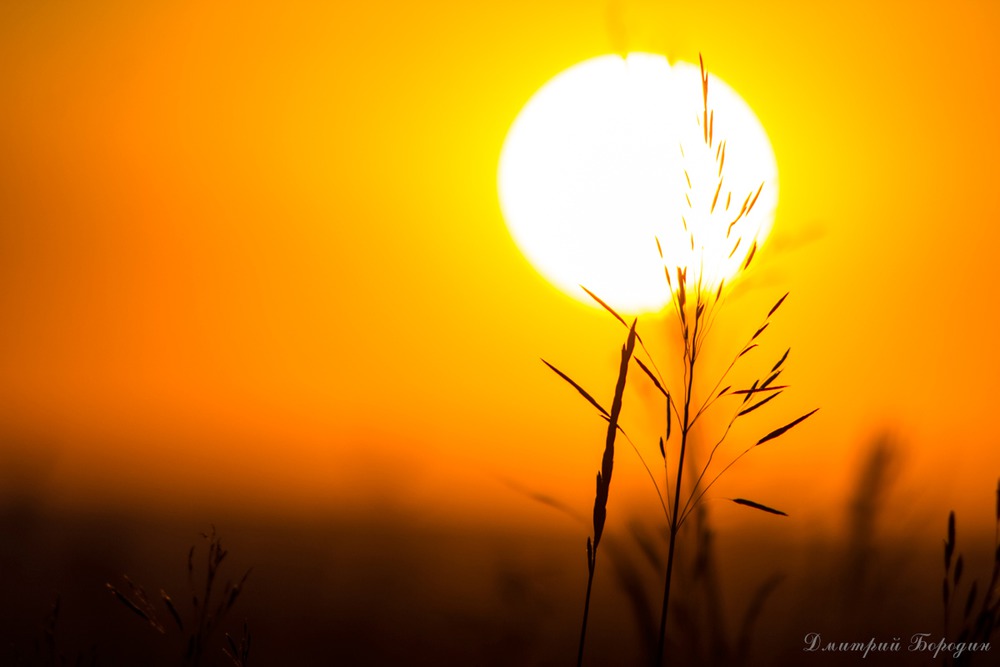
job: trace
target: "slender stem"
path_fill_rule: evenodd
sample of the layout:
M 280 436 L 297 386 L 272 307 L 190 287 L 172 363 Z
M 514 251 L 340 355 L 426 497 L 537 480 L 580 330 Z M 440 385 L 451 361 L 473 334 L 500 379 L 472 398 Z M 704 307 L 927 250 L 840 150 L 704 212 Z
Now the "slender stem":
M 685 384 L 685 396 L 681 435 L 681 440 L 675 484 L 674 511 L 671 517 L 668 554 L 661 614 L 658 646 L 654 664 L 658 666 L 663 664 L 666 636 L 666 632 L 675 550 L 679 525 L 679 513 L 685 455 L 690 425 L 690 411 L 693 389 L 695 364 L 697 356 L 697 336 L 700 317 L 696 314 L 692 335 L 688 336 L 685 329 L 685 346 L 688 350 Z
M 623 435 L 636 454 L 647 473 L 653 485 L 665 516 L 669 522 L 670 519 L 670 512 L 664 499 L 664 497 L 648 464 L 635 444 L 623 429 L 619 428 L 619 432 Z M 669 495 L 667 499 L 669 500 Z
M 676 538 L 676 513 L 675 518 L 671 525 L 665 585 L 662 609 L 661 610 L 661 624 L 657 651 L 654 664 L 658 666 L 663 665 L 663 657 L 665 648 L 667 611 L 669 602 Z
M 589 565 L 589 571 L 585 602 L 578 653 L 577 667 L 582 667 L 585 641 L 589 612 L 590 601 L 596 561 L 596 549 Z
M 715 454 L 726 438 L 736 420 L 735 416 L 729 423 L 721 438 L 716 443 L 710 452 L 707 460 L 694 484 L 690 494 L 681 513 L 681 519 L 680 523 L 683 524 L 683 518 L 687 515 L 689 507 L 694 500 L 697 491 L 710 467 Z
M 683 524 L 686 517 L 691 514 L 705 495 L 720 478 L 724 474 L 734 465 L 752 450 L 755 446 L 751 446 L 745 450 L 726 465 L 698 494 L 690 504 L 690 506 L 685 505 L 685 510 L 680 522 Z

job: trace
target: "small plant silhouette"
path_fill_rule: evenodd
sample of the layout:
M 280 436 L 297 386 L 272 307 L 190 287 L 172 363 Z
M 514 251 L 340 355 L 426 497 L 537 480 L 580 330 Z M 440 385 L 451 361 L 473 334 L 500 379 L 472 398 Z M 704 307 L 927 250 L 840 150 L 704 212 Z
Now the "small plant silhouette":
M 227 581 L 221 591 L 217 590 L 218 578 L 222 563 L 228 554 L 213 526 L 211 533 L 201 535 L 209 543 L 204 580 L 198 581 L 195 564 L 196 547 L 192 546 L 188 552 L 187 571 L 190 590 L 190 614 L 186 615 L 188 623 L 171 596 L 161 588 L 159 598 L 171 621 L 165 623 L 143 587 L 135 583 L 127 576 L 123 576 L 125 591 L 109 583 L 105 585 L 115 598 L 160 634 L 166 634 L 168 625 L 173 625 L 186 638 L 182 664 L 193 667 L 201 665 L 212 638 L 221 623 L 235 605 L 252 570 L 248 569 L 235 585 Z M 242 635 L 238 641 L 226 634 L 226 646 L 221 649 L 237 667 L 246 667 L 250 646 L 250 634 L 244 621 Z
M 962 577 L 964 570 L 964 557 L 961 552 L 954 558 L 956 551 L 956 519 L 954 511 L 950 512 L 944 549 L 944 561 L 945 569 L 943 581 L 944 633 L 949 642 L 965 647 L 989 645 L 990 639 L 1000 628 L 1000 562 L 1000 481 L 998 481 L 996 500 L 994 555 L 993 566 L 989 581 L 979 598 L 979 579 L 973 580 L 965 596 L 958 633 L 953 636 L 951 629 L 952 614 L 960 586 L 964 583 Z M 944 665 L 966 666 L 971 664 L 977 651 L 973 648 L 957 652 L 946 650 L 942 651 Z

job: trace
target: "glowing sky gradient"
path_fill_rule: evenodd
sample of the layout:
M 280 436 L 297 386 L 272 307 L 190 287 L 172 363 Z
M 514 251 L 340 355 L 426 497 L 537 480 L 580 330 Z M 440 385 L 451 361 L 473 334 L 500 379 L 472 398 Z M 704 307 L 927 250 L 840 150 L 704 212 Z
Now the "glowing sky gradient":
M 547 285 L 518 252 L 501 220 L 495 185 L 499 147 L 519 108 L 542 83 L 578 61 L 624 48 L 695 62 L 703 52 L 707 66 L 741 93 L 769 131 L 781 174 L 781 198 L 771 239 L 716 332 L 717 364 L 782 293 L 792 291 L 770 341 L 778 353 L 791 343 L 788 379 L 795 387 L 773 420 L 820 406 L 821 412 L 774 456 L 743 468 L 757 489 L 776 484 L 807 506 L 843 484 L 857 443 L 879 426 L 895 427 L 911 446 L 912 474 L 951 498 L 967 487 L 993 489 L 1000 458 L 994 414 L 1000 363 L 996 284 L 998 97 L 1000 7 L 995 2 L 875 3 L 722 2 L 706 16 L 696 3 L 511 2 L 231 3 L 42 3 L 17 1 L 0 8 L 0 441 L 8 470 L 27 470 L 53 502 L 78 504 L 163 499 L 312 508 L 349 499 L 359 507 L 398 503 L 433 511 L 514 513 L 519 504 L 496 479 L 514 479 L 586 508 L 602 425 L 537 359 L 543 355 L 595 389 L 609 388 L 623 334 L 616 322 Z M 656 426 L 638 393 L 629 399 L 640 425 Z

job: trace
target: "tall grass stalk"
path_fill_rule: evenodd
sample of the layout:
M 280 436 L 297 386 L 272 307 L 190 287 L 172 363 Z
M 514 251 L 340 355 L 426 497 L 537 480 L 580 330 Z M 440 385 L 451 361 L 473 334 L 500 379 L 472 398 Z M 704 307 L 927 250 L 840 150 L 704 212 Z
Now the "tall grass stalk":
M 594 538 L 587 540 L 588 581 L 577 663 L 582 664 L 598 546 L 605 522 L 616 434 L 622 434 L 637 454 L 651 480 L 667 520 L 668 546 L 658 638 L 653 663 L 662 666 L 665 655 L 669 610 L 679 534 L 683 526 L 719 478 L 752 449 L 777 438 L 815 413 L 816 409 L 766 434 L 708 479 L 713 460 L 737 420 L 769 404 L 788 387 L 777 383 L 790 349 L 748 388 L 736 389 L 731 384 L 719 389 L 739 360 L 753 350 L 788 293 L 779 298 L 704 399 L 695 400 L 696 379 L 699 375 L 699 359 L 725 293 L 725 280 L 706 274 L 705 262 L 723 258 L 706 257 L 705 251 L 721 238 L 732 247 L 728 257 L 734 257 L 742 242 L 736 225 L 750 214 L 765 184 L 747 193 L 740 208 L 730 211 L 733 192 L 723 190 L 726 141 L 717 141 L 714 132 L 714 112 L 708 104 L 708 77 L 701 57 L 702 108 L 697 116 L 704 145 L 687 147 L 710 157 L 698 164 L 711 164 L 707 180 L 703 169 L 693 175 L 685 168 L 686 200 L 691 211 L 680 219 L 691 247 L 694 266 L 668 266 L 659 237 L 655 239 L 671 296 L 671 304 L 680 326 L 682 349 L 682 392 L 679 406 L 637 329 L 637 319 L 630 324 L 600 297 L 584 287 L 585 292 L 630 331 L 623 350 L 612 410 L 608 412 L 587 391 L 551 364 L 544 362 L 594 406 L 608 423 L 606 443 L 594 506 Z M 666 493 L 661 492 L 656 477 L 640 451 L 618 423 L 629 362 L 633 360 L 665 399 L 665 433 L 659 439 Z M 684 485 L 685 468 L 689 460 L 693 428 L 709 409 L 724 397 L 736 403 L 726 427 L 688 487 Z M 735 504 L 784 517 L 784 512 L 745 498 L 729 498 Z M 757 251 L 757 238 L 753 238 L 739 271 L 747 271 Z M 675 419 L 680 440 L 676 455 L 667 455 Z M 632 354 L 637 342 L 642 354 Z M 680 147 L 682 158 L 686 158 L 684 145 Z
M 752 449 L 778 437 L 813 414 L 815 410 L 767 434 L 732 460 L 709 481 L 705 481 L 714 457 L 738 419 L 762 407 L 777 397 L 786 386 L 775 384 L 790 351 L 786 351 L 764 377 L 756 379 L 748 389 L 719 388 L 739 359 L 758 346 L 757 341 L 767 328 L 771 318 L 787 297 L 787 293 L 778 300 L 714 386 L 707 398 L 699 402 L 694 399 L 699 358 L 723 297 L 724 279 L 719 279 L 717 285 L 705 271 L 705 239 L 721 232 L 715 225 L 725 225 L 725 240 L 732 245 L 731 257 L 735 254 L 743 239 L 732 234 L 733 228 L 751 212 L 764 186 L 748 193 L 738 213 L 728 213 L 733 192 L 727 193 L 724 206 L 719 208 L 720 195 L 723 191 L 726 141 L 716 141 L 714 134 L 714 112 L 709 105 L 709 79 L 703 61 L 699 55 L 703 107 L 699 119 L 703 146 L 694 148 L 714 153 L 715 166 L 712 187 L 704 188 L 704 184 L 692 182 L 691 174 L 685 169 L 688 207 L 694 210 L 696 203 L 708 211 L 692 211 L 692 224 L 681 218 L 692 249 L 702 248 L 702 255 L 697 266 L 664 266 L 665 276 L 671 295 L 671 303 L 679 321 L 683 354 L 682 402 L 679 408 L 671 395 L 645 366 L 644 369 L 664 395 L 666 403 L 666 433 L 660 444 L 668 487 L 668 525 L 668 549 L 657 647 L 654 663 L 662 666 L 665 655 L 671 592 L 679 533 L 683 524 L 721 475 Z M 685 465 L 688 461 L 692 430 L 698 421 L 715 402 L 726 396 L 740 398 L 722 435 L 709 452 L 705 462 L 686 496 L 684 492 Z M 670 442 L 672 415 L 678 419 L 680 441 L 673 470 L 664 443 Z M 757 502 L 740 498 L 731 498 L 737 504 L 778 515 L 785 513 Z M 755 237 L 740 270 L 746 271 L 754 258 L 757 248 Z M 724 217 L 720 221 L 715 217 L 717 208 Z M 709 204 L 706 196 L 708 192 L 714 193 Z M 662 260 L 662 248 L 657 238 L 657 245 Z M 669 488 L 673 472 L 673 489 Z M 703 189 L 695 191 L 696 184 Z
M 596 491 L 593 512 L 593 521 L 594 535 L 592 540 L 588 535 L 586 546 L 588 577 L 578 650 L 577 665 L 582 666 L 598 549 L 606 520 L 610 485 L 612 477 L 616 436 L 620 430 L 619 423 L 628 368 L 633 355 L 636 337 L 634 321 L 621 351 L 621 361 L 610 412 L 606 411 L 594 398 L 566 375 L 550 364 L 543 360 L 550 368 L 577 389 L 590 403 L 596 407 L 608 423 L 601 468 L 596 477 Z

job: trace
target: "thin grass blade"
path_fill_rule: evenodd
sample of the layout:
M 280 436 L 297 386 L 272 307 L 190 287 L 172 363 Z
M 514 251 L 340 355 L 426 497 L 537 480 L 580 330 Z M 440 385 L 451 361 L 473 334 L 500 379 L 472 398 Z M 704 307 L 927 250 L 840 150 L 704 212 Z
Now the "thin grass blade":
M 768 313 L 767 318 L 770 318 L 782 304 L 789 294 L 787 291 L 777 302 L 771 309 Z
M 776 364 L 772 367 L 771 372 L 777 371 L 782 365 L 786 360 L 790 352 L 790 348 L 789 347 Z
M 946 573 L 950 571 L 952 555 L 953 555 L 955 544 L 955 516 L 954 511 L 951 511 L 949 515 L 947 534 L 947 538 L 944 549 L 945 567 Z
M 770 395 L 738 413 L 737 417 L 743 416 L 761 407 L 770 401 L 778 396 L 782 392 L 778 391 L 773 393 Z
M 542 358 L 543 362 L 553 371 L 573 387 L 604 416 L 610 418 L 609 413 L 587 392 L 578 384 L 557 368 Z
M 789 430 L 817 412 L 819 408 L 817 408 L 787 424 L 769 433 L 758 441 L 755 446 L 757 446 L 781 436 Z
M 666 437 L 669 441 L 671 435 L 672 423 L 672 415 L 671 417 L 672 410 L 671 401 L 669 395 L 667 396 L 666 411 Z
M 145 611 L 140 608 L 126 596 L 109 583 L 106 586 L 113 596 L 126 607 L 145 621 L 151 623 L 152 621 Z
M 750 210 L 752 210 L 753 206 L 757 200 L 762 190 L 764 183 L 762 182 L 758 189 L 757 193 L 754 196 L 748 207 L 747 212 L 749 213 Z
M 756 502 L 740 498 L 732 499 L 732 502 L 772 514 L 783 516 L 789 516 L 784 512 Z
M 633 361 L 639 366 L 650 379 L 656 387 L 665 397 L 669 397 L 669 393 L 666 391 L 658 380 L 648 367 L 637 357 L 633 357 Z
M 627 328 L 628 325 L 624 319 L 612 308 L 604 301 L 584 286 L 580 285 L 581 288 L 594 300 L 612 315 Z
M 978 589 L 978 581 L 974 580 L 968 596 L 966 602 L 963 615 L 963 619 L 968 619 L 976 600 Z
M 758 389 L 765 389 L 770 386 L 775 379 L 781 374 L 782 370 L 777 370 L 772 373 L 760 386 Z
M 733 390 L 729 393 L 736 395 L 740 395 L 764 392 L 765 391 L 771 392 L 785 389 L 789 387 L 789 385 L 778 385 L 776 386 L 770 386 L 764 389 L 757 388 L 738 390 Z
M 757 391 L 758 387 L 758 380 L 755 380 L 749 390 L 746 390 L 743 401 L 743 404 L 745 404 L 752 398 L 753 394 Z
M 755 254 L 757 248 L 757 244 L 756 239 L 752 245 L 747 257 L 743 265 L 742 270 L 747 270 Z
M 178 628 L 182 633 L 184 629 L 182 620 L 171 598 L 165 591 L 161 589 L 161 597 L 171 616 L 177 625 Z

